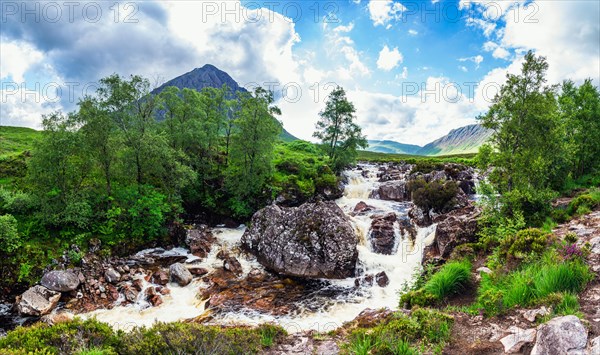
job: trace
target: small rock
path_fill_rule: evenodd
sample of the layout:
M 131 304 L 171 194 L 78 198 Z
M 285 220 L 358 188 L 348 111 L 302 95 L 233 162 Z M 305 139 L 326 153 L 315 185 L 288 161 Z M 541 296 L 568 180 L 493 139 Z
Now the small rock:
M 143 280 L 139 278 L 134 280 L 133 280 L 132 284 L 133 286 L 138 292 L 142 290 L 143 288 L 143 286 L 144 280 Z
M 479 273 L 492 274 L 492 270 L 486 267 L 480 267 L 476 269 L 476 272 Z
M 375 279 L 377 284 L 381 287 L 385 287 L 388 286 L 389 282 L 389 279 L 387 275 L 384 271 L 381 272 L 375 275 Z
M 243 270 L 241 265 L 239 261 L 234 257 L 229 256 L 224 260 L 223 265 L 224 269 L 229 271 L 233 273 L 237 276 L 241 276 L 243 274 Z
M 121 278 L 121 274 L 119 272 L 112 268 L 108 268 L 105 273 L 105 279 L 110 283 L 115 284 L 119 282 Z
M 523 313 L 523 317 L 530 322 L 535 322 L 537 316 L 544 316 L 550 314 L 550 311 L 544 306 L 543 305 L 540 309 L 528 310 Z
M 537 338 L 534 346 L 530 355 L 547 355 L 570 354 L 584 354 L 587 343 L 587 331 L 577 316 L 569 315 L 555 318 L 537 327 Z
M 167 285 L 169 281 L 169 277 L 167 273 L 163 270 L 156 270 L 152 276 L 152 282 L 156 284 L 163 285 Z
M 137 299 L 139 292 L 134 286 L 129 285 L 125 285 L 123 288 L 123 292 L 126 299 L 127 300 L 131 302 L 135 302 Z
M 209 270 L 205 268 L 196 266 L 190 266 L 188 269 L 193 275 L 198 276 L 203 276 L 209 273 Z
M 509 332 L 513 333 L 499 340 L 503 345 L 506 353 L 518 353 L 525 344 L 531 343 L 535 341 L 536 335 L 536 329 L 528 329 L 524 330 L 513 325 L 509 330 Z
M 170 269 L 170 277 L 171 281 L 175 282 L 181 286 L 186 286 L 191 282 L 193 277 L 189 270 L 181 263 L 176 263 L 172 265 L 171 264 Z

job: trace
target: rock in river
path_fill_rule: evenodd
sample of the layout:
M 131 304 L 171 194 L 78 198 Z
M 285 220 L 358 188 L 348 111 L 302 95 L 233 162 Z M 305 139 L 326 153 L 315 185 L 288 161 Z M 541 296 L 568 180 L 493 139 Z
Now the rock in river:
M 80 281 L 76 273 L 70 270 L 55 270 L 44 274 L 41 280 L 41 285 L 53 291 L 63 292 L 67 292 L 75 290 L 80 285 Z
M 188 285 L 191 281 L 193 277 L 189 270 L 181 263 L 177 263 L 170 266 L 170 277 L 172 281 L 178 283 L 181 287 Z
M 333 202 L 305 203 L 298 207 L 285 208 L 274 205 L 269 206 L 257 212 L 252 218 L 250 226 L 242 237 L 242 247 L 257 256 L 258 261 L 268 269 L 284 275 L 307 278 L 344 278 L 353 276 L 358 255 L 357 246 L 357 237 L 349 221 L 342 210 Z

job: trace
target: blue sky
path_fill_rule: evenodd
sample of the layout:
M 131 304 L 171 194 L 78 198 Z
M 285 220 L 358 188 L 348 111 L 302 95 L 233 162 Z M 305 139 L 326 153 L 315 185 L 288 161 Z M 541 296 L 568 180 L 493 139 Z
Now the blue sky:
M 569 78 L 579 82 L 591 76 L 597 85 L 600 80 L 600 1 L 526 0 L 500 1 L 444 0 L 405 1 L 401 0 L 285 1 L 132 1 L 112 2 L 86 0 L 73 2 L 2 2 L 0 8 L 0 66 L 0 124 L 39 127 L 41 115 L 57 110 L 69 111 L 75 108 L 76 98 L 92 92 L 96 80 L 113 73 L 145 75 L 156 85 L 208 63 L 227 72 L 241 84 L 257 83 L 274 89 L 283 113 L 280 118 L 289 132 L 309 140 L 331 84 L 343 86 L 356 107 L 358 122 L 370 139 L 389 139 L 407 143 L 424 144 L 445 134 L 451 129 L 476 122 L 475 117 L 485 111 L 507 72 L 519 72 L 523 54 L 529 49 L 547 57 L 550 67 L 548 74 L 549 84 Z

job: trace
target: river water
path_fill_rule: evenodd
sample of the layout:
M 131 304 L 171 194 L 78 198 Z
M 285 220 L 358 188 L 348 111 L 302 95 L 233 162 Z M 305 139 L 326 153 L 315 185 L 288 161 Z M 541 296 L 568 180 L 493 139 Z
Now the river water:
M 326 331 L 332 330 L 353 319 L 366 308 L 397 307 L 400 293 L 404 286 L 412 281 L 414 273 L 419 269 L 422 255 L 422 246 L 432 239 L 435 229 L 435 225 L 425 228 L 416 228 L 417 235 L 414 241 L 402 236 L 397 222 L 395 223 L 396 243 L 392 256 L 373 253 L 369 237 L 369 230 L 372 216 L 396 212 L 398 219 L 407 218 L 407 212 L 411 205 L 407 202 L 384 201 L 370 197 L 379 185 L 377 174 L 379 166 L 373 165 L 362 165 L 355 169 L 344 172 L 348 182 L 345 188 L 344 196 L 336 201 L 348 216 L 359 238 L 357 272 L 357 277 L 385 272 L 390 280 L 386 287 L 364 284 L 355 287 L 355 278 L 339 280 L 323 280 L 316 289 L 312 287 L 309 294 L 298 305 L 298 310 L 293 314 L 282 316 L 274 316 L 253 311 L 218 314 L 208 324 L 239 324 L 254 325 L 266 322 L 278 323 L 290 333 L 309 330 Z M 205 308 L 205 302 L 198 298 L 200 289 L 208 287 L 208 284 L 197 278 L 189 286 L 181 287 L 174 284 L 170 284 L 171 294 L 163 297 L 164 303 L 157 307 L 152 307 L 141 297 L 134 305 L 117 306 L 109 310 L 101 310 L 81 315 L 84 318 L 95 317 L 99 320 L 111 324 L 114 328 L 128 330 L 135 326 L 148 326 L 155 322 L 169 322 L 194 318 L 209 312 Z M 203 261 L 191 256 L 188 261 L 210 270 L 223 266 L 223 261 L 217 258 L 217 252 L 224 248 L 237 257 L 242 265 L 245 277 L 253 268 L 263 269 L 255 259 L 240 252 L 239 247 L 241 237 L 245 229 L 244 225 L 236 229 L 218 228 L 213 231 L 217 240 L 210 253 Z M 376 209 L 353 217 L 352 212 L 357 203 L 363 201 Z M 180 247 L 170 252 L 187 255 L 188 251 Z

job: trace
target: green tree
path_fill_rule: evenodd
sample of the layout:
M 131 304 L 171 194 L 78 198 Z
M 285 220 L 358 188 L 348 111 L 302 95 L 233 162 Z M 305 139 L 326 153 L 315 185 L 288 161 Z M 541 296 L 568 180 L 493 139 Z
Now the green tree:
M 282 128 L 281 123 L 274 116 L 282 113 L 274 104 L 273 93 L 258 86 L 252 94 L 247 92 L 239 92 L 238 96 L 240 108 L 235 121 L 236 129 L 232 136 L 227 177 L 227 184 L 228 190 L 234 197 L 232 204 L 234 211 L 239 215 L 247 215 L 260 204 L 260 200 L 266 197 L 264 191 L 268 182 L 272 175 L 272 164 L 274 148 Z
M 335 170 L 340 171 L 355 160 L 357 156 L 357 148 L 367 148 L 367 143 L 366 139 L 362 134 L 361 128 L 354 122 L 356 110 L 353 104 L 347 99 L 346 94 L 343 88 L 339 86 L 331 92 L 327 100 L 325 109 L 319 113 L 320 119 L 317 123 L 316 127 L 317 131 L 312 135 L 320 139 L 326 152 L 330 159 Z
M 562 134 L 562 129 L 558 115 L 555 94 L 555 87 L 547 86 L 545 77 L 548 66 L 545 57 L 536 57 L 531 51 L 526 54 L 520 75 L 507 74 L 507 80 L 493 100 L 493 104 L 485 115 L 479 117 L 484 127 L 494 130 L 491 141 L 497 151 L 493 159 L 499 179 L 495 182 L 501 193 L 515 189 L 543 189 L 560 185 L 568 169 Z
M 558 99 L 561 115 L 564 123 L 570 156 L 572 157 L 573 173 L 573 177 L 576 179 L 584 175 L 595 171 L 600 168 L 600 124 L 600 93 L 597 87 L 593 85 L 591 79 L 586 79 L 582 85 L 578 87 L 570 80 L 565 81 L 562 86 L 562 92 Z

